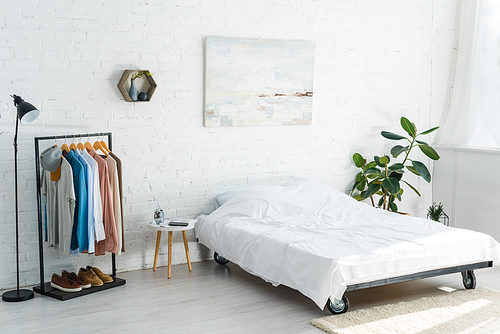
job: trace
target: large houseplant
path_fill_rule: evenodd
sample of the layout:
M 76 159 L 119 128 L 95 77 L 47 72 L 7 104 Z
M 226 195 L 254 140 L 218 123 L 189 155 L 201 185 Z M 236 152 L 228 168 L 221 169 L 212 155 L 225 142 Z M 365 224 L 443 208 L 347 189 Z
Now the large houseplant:
M 437 160 L 440 158 L 437 152 L 427 143 L 423 141 L 417 140 L 417 137 L 429 134 L 440 127 L 434 127 L 418 134 L 415 124 L 411 122 L 405 117 L 401 117 L 401 126 L 409 136 L 407 137 L 387 131 L 382 131 L 381 135 L 390 140 L 405 140 L 407 145 L 396 145 L 390 149 L 391 156 L 396 159 L 403 154 L 404 158 L 401 162 L 394 162 L 390 165 L 391 158 L 387 155 L 381 156 L 374 156 L 374 160 L 369 162 L 358 153 L 353 154 L 353 163 L 362 170 L 356 175 L 354 184 L 350 195 L 359 201 L 370 198 L 371 202 L 373 206 L 385 209 L 390 211 L 397 212 L 398 208 L 395 202 L 397 198 L 400 202 L 403 191 L 400 183 L 404 183 L 421 196 L 416 188 L 403 179 L 404 173 L 408 171 L 422 178 L 427 182 L 431 182 L 431 175 L 428 169 L 424 163 L 410 158 L 410 154 L 413 148 L 417 146 L 426 156 L 433 160 Z M 377 201 L 373 200 L 375 195 L 381 196 Z

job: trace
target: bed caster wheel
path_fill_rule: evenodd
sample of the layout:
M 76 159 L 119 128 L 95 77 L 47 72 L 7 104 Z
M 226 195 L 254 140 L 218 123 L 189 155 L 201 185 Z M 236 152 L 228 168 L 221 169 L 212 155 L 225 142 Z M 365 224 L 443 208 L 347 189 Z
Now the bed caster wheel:
M 225 258 L 221 256 L 216 252 L 214 252 L 214 259 L 218 264 L 223 265 L 227 264 L 230 261 Z
M 473 270 L 469 270 L 469 271 L 462 272 L 463 284 L 466 290 L 467 289 L 475 289 L 476 285 L 476 278 L 474 273 Z
M 349 307 L 349 301 L 345 295 L 344 295 L 341 300 L 335 299 L 333 299 L 333 301 L 329 298 L 327 302 L 327 307 L 330 312 L 334 315 L 341 314 L 347 312 L 347 311 Z

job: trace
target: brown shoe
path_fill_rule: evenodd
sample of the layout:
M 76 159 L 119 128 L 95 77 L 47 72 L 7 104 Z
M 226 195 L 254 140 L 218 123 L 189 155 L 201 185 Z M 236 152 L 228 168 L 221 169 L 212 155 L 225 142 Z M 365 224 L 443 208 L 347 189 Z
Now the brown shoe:
M 76 273 L 72 272 L 71 273 L 66 271 L 67 270 L 63 270 L 61 276 L 64 276 L 75 282 L 80 285 L 83 289 L 86 289 L 91 287 L 91 283 L 88 281 L 80 279 Z
M 87 266 L 86 270 L 91 270 L 105 283 L 109 283 L 113 282 L 113 278 L 112 277 L 108 275 L 103 273 L 99 268 L 95 267 Z
M 103 285 L 103 281 L 93 272 L 95 271 L 84 269 L 86 268 L 80 268 L 79 271 L 78 275 L 80 279 L 87 281 L 91 283 L 91 286 L 101 286 Z
M 77 292 L 82 290 L 82 288 L 79 284 L 65 276 L 60 276 L 55 273 L 53 273 L 51 281 L 51 286 L 56 289 L 66 292 Z

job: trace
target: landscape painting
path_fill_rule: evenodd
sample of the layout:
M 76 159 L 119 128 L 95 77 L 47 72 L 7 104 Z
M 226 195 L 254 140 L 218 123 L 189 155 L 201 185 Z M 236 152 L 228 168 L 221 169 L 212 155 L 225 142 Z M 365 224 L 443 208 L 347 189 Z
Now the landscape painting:
M 239 126 L 290 125 L 312 125 L 312 108 L 314 65 L 314 44 L 309 42 L 240 39 L 208 37 L 206 41 L 205 60 L 205 98 L 204 119 L 206 127 Z

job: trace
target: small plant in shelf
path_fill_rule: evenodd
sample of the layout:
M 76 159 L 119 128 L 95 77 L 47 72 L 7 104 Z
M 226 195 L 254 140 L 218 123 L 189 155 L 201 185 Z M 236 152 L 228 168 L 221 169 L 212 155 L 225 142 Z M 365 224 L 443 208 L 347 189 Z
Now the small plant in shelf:
M 143 75 L 147 75 L 152 76 L 153 74 L 149 71 L 137 71 L 139 72 L 132 73 L 131 77 L 131 81 L 133 81 L 137 79 L 142 77 Z
M 434 203 L 428 209 L 428 218 L 432 219 L 430 220 L 438 221 L 439 223 L 440 218 L 444 211 L 443 208 L 443 204 L 441 203 L 438 204 Z

